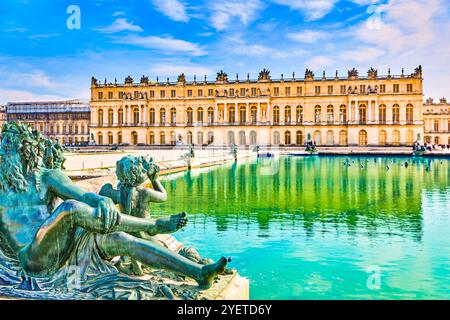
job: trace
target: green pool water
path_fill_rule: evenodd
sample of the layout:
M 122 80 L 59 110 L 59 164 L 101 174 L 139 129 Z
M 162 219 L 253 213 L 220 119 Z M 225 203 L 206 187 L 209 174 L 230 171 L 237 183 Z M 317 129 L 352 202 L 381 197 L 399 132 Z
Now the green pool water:
M 435 159 L 352 157 L 284 157 L 286 158 L 258 160 L 171 175 L 162 178 L 169 195 L 168 203 L 152 206 L 156 215 L 188 211 L 190 225 L 175 236 L 186 245 L 197 247 L 202 254 L 216 259 L 224 255 L 233 258 L 231 266 L 250 279 L 250 299 L 449 299 L 450 293 L 450 160 Z M 344 166 L 347 158 L 351 166 Z

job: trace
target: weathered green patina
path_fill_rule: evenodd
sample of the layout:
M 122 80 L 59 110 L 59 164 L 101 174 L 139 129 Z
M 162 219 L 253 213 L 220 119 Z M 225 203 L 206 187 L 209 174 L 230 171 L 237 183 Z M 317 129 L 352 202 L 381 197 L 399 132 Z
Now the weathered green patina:
M 13 122 L 5 123 L 2 129 L 0 172 L 0 285 L 15 277 L 9 270 L 10 267 L 20 273 L 16 277 L 23 279 L 19 287 L 38 290 L 51 284 L 53 288 L 67 283 L 73 269 L 78 272 L 83 281 L 88 281 L 96 272 L 110 274 L 113 267 L 108 261 L 117 256 L 126 256 L 150 267 L 167 270 L 192 278 L 202 287 L 208 288 L 216 276 L 224 272 L 227 262 L 227 258 L 221 258 L 218 262 L 202 265 L 171 251 L 149 238 L 158 234 L 170 234 L 184 227 L 187 222 L 185 213 L 155 220 L 145 216 L 145 202 L 164 198 L 163 191 L 143 189 L 136 193 L 128 192 L 150 177 L 158 188 L 156 167 L 146 160 L 139 166 L 133 166 L 131 172 L 118 170 L 119 174 L 124 174 L 123 201 L 115 199 L 125 213 L 121 213 L 112 199 L 104 196 L 86 192 L 72 182 L 62 170 L 64 162 L 61 147 L 46 139 L 38 132 L 23 124 Z M 137 203 L 127 199 L 137 194 Z M 135 209 L 129 206 L 129 202 L 135 204 Z

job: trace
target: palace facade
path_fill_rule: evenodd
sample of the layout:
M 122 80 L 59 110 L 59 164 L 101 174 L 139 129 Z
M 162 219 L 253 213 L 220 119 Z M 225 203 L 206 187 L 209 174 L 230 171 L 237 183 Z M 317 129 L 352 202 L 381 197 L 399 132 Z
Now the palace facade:
M 29 102 L 22 102 L 18 103 L 14 102 L 8 103 L 6 107 L 6 115 L 7 121 L 19 121 L 30 124 L 33 128 L 39 130 L 46 136 L 63 144 L 78 144 L 89 142 L 89 136 L 90 110 L 89 103 L 78 100 L 68 100 L 65 101 Z
M 434 103 L 433 99 L 429 98 L 424 105 L 423 115 L 424 119 L 425 127 L 425 141 L 429 143 L 438 144 L 446 144 L 450 145 L 450 105 L 444 97 L 440 99 L 439 103 Z
M 241 79 L 230 80 L 225 72 L 218 73 L 215 81 L 199 80 L 188 82 L 184 74 L 179 76 L 177 82 L 152 82 L 144 75 L 137 84 L 129 75 L 123 83 L 101 83 L 92 77 L 91 88 L 91 130 L 98 145 L 126 144 L 137 145 L 172 145 L 180 143 L 202 145 L 285 145 L 304 145 L 309 137 L 319 145 L 342 146 L 363 146 L 412 145 L 414 141 L 423 139 L 424 131 L 422 112 L 423 105 L 422 68 L 418 67 L 411 74 L 391 75 L 379 76 L 378 71 L 372 68 L 362 77 L 356 69 L 350 70 L 344 78 L 337 74 L 333 77 L 315 77 L 311 70 L 306 70 L 305 77 L 300 80 L 294 76 L 272 79 L 268 70 L 261 71 L 257 80 Z

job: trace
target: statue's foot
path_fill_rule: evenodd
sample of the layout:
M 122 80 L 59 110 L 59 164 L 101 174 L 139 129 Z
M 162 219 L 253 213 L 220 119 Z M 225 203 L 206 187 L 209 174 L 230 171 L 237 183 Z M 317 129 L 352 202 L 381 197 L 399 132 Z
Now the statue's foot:
M 211 287 L 212 283 L 216 277 L 224 272 L 226 268 L 228 262 L 232 261 L 231 260 L 224 257 L 223 257 L 215 263 L 210 264 L 206 265 L 202 268 L 202 278 L 197 280 L 198 284 L 201 289 L 208 289 Z
M 186 213 L 185 212 L 167 217 L 161 218 L 156 221 L 157 230 L 158 234 L 169 234 L 173 233 L 186 226 L 188 220 L 186 217 Z

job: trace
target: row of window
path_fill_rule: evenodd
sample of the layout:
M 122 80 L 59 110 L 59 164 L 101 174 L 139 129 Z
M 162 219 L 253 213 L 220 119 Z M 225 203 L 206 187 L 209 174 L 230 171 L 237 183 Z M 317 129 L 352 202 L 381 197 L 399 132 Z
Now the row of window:
M 438 119 L 435 119 L 433 122 L 432 128 L 429 128 L 428 124 L 426 127 L 426 131 L 429 131 L 438 132 L 442 129 L 443 132 L 450 132 L 450 119 L 444 119 L 444 121 L 447 120 L 447 130 L 444 129 L 446 128 L 442 128 L 440 124 L 443 122 Z M 430 122 L 424 118 L 424 122 L 427 124 Z M 445 127 L 445 122 L 444 125 Z
M 380 86 L 376 85 L 372 87 L 364 85 L 354 86 L 341 85 L 338 92 L 333 85 L 326 86 L 326 91 L 323 90 L 323 86 L 315 86 L 314 94 L 319 95 L 326 93 L 329 95 L 338 94 L 356 94 L 379 93 L 386 93 L 386 84 L 381 84 Z M 195 97 L 209 97 L 220 96 L 221 94 L 226 97 L 255 97 L 261 95 L 261 89 L 254 87 L 253 88 L 225 89 L 221 93 L 219 90 L 209 89 L 207 91 L 207 96 L 205 96 L 206 90 L 198 89 Z M 156 98 L 156 93 L 154 89 L 149 91 L 135 91 L 131 93 L 120 91 L 119 90 L 117 98 L 121 100 L 124 99 L 147 99 L 145 100 Z M 292 96 L 294 89 L 297 96 L 303 95 L 303 87 L 299 86 L 295 88 L 284 87 L 284 96 Z M 159 98 L 164 98 L 168 97 L 173 98 L 177 97 L 177 90 L 159 90 Z M 392 84 L 390 92 L 396 93 L 400 93 L 400 84 Z M 281 96 L 280 87 L 273 87 L 273 96 Z M 413 84 L 406 84 L 406 92 L 411 93 L 413 92 Z M 186 91 L 186 97 L 194 97 L 194 90 L 190 89 Z M 108 99 L 112 100 L 116 99 L 114 92 L 110 91 L 108 94 Z M 98 93 L 98 100 L 104 100 L 104 92 L 100 91 Z
M 366 105 L 362 104 L 358 107 L 358 115 L 359 122 L 363 123 L 367 122 L 368 116 L 368 109 Z M 387 123 L 387 105 L 381 104 L 378 109 L 378 121 L 381 123 Z M 284 124 L 290 124 L 293 120 L 293 111 L 289 105 L 284 108 Z M 400 107 L 397 103 L 392 106 L 392 122 L 396 123 L 400 123 Z M 326 122 L 335 122 L 335 106 L 329 105 L 326 109 Z M 239 123 L 243 124 L 247 122 L 247 107 L 242 105 L 239 109 Z M 347 122 L 347 106 L 342 104 L 339 108 L 339 121 L 344 123 Z M 406 122 L 414 122 L 414 112 L 412 103 L 406 106 Z M 141 123 L 140 114 L 140 109 L 137 107 L 132 110 L 132 119 L 131 123 L 137 125 Z M 322 107 L 318 104 L 314 109 L 314 120 L 317 124 L 322 122 Z M 303 106 L 297 106 L 295 110 L 295 123 L 303 123 Z M 233 106 L 228 108 L 228 115 L 227 119 L 229 123 L 236 123 L 236 108 Z M 258 120 L 258 110 L 256 106 L 250 107 L 250 122 L 255 124 Z M 175 125 L 177 122 L 177 108 L 171 108 L 169 115 L 169 123 Z M 273 109 L 273 124 L 280 124 L 280 107 L 276 106 Z M 152 107 L 149 111 L 149 125 L 156 124 L 156 110 Z M 187 124 L 193 124 L 194 120 L 194 110 L 190 106 L 187 110 Z M 212 124 L 215 122 L 214 117 L 214 108 L 210 107 L 207 111 L 207 123 Z M 166 109 L 162 107 L 159 111 L 159 124 L 166 124 Z M 202 107 L 197 109 L 197 123 L 203 123 L 205 113 Z M 108 119 L 107 124 L 111 126 L 114 124 L 114 109 L 108 109 Z M 104 110 L 98 109 L 98 125 L 103 127 L 104 121 Z M 118 114 L 118 125 L 124 124 L 124 113 L 123 109 L 119 109 Z
M 281 142 L 281 133 L 274 130 L 272 138 L 272 144 L 277 145 L 283 144 L 286 145 L 304 145 L 305 141 L 304 133 L 301 131 L 296 131 L 294 137 L 291 131 L 285 131 L 283 135 L 284 139 Z M 236 139 L 234 131 L 227 132 L 227 139 L 226 144 L 231 145 L 235 144 L 242 145 L 258 145 L 257 131 L 251 131 L 248 137 L 244 131 L 240 131 Z M 196 144 L 201 145 L 214 143 L 214 135 L 211 131 L 206 134 L 206 140 L 203 132 L 199 131 L 196 135 L 196 142 L 194 138 L 192 131 L 187 131 L 186 144 Z M 324 141 L 320 130 L 316 130 L 313 134 L 313 140 L 318 145 L 336 145 L 335 132 L 331 130 L 327 131 Z M 114 136 L 112 132 L 108 132 L 106 137 L 107 139 L 106 144 L 112 145 L 115 143 L 122 144 L 123 140 L 122 132 L 117 133 L 117 137 L 114 141 Z M 362 129 L 359 133 L 358 142 L 360 146 L 368 146 L 368 132 Z M 385 130 L 378 131 L 378 145 L 383 146 L 388 144 L 388 136 Z M 338 144 L 344 146 L 348 144 L 348 137 L 346 129 L 339 131 Z M 391 145 L 401 145 L 401 135 L 399 130 L 392 131 Z M 405 140 L 407 145 L 412 145 L 414 142 L 414 132 L 411 130 L 407 130 Z M 177 136 L 174 131 L 169 134 L 171 145 L 175 145 L 178 141 L 183 142 L 182 136 Z M 152 145 L 156 144 L 155 132 L 149 132 L 147 138 L 147 144 Z M 137 132 L 133 131 L 131 134 L 131 142 L 134 146 L 140 143 Z M 167 144 L 166 133 L 160 131 L 158 144 L 163 145 Z M 105 144 L 103 133 L 99 132 L 97 136 L 97 143 L 101 145 Z
M 52 123 L 48 124 L 48 131 L 46 131 L 46 127 L 44 123 L 31 123 L 32 127 L 37 130 L 38 130 L 43 133 L 51 135 L 70 134 L 80 134 L 82 135 L 89 134 L 89 130 L 88 126 L 83 124 L 79 125 L 78 124 L 68 125 L 64 124 L 60 125 L 56 124 L 57 125 L 53 124 Z

